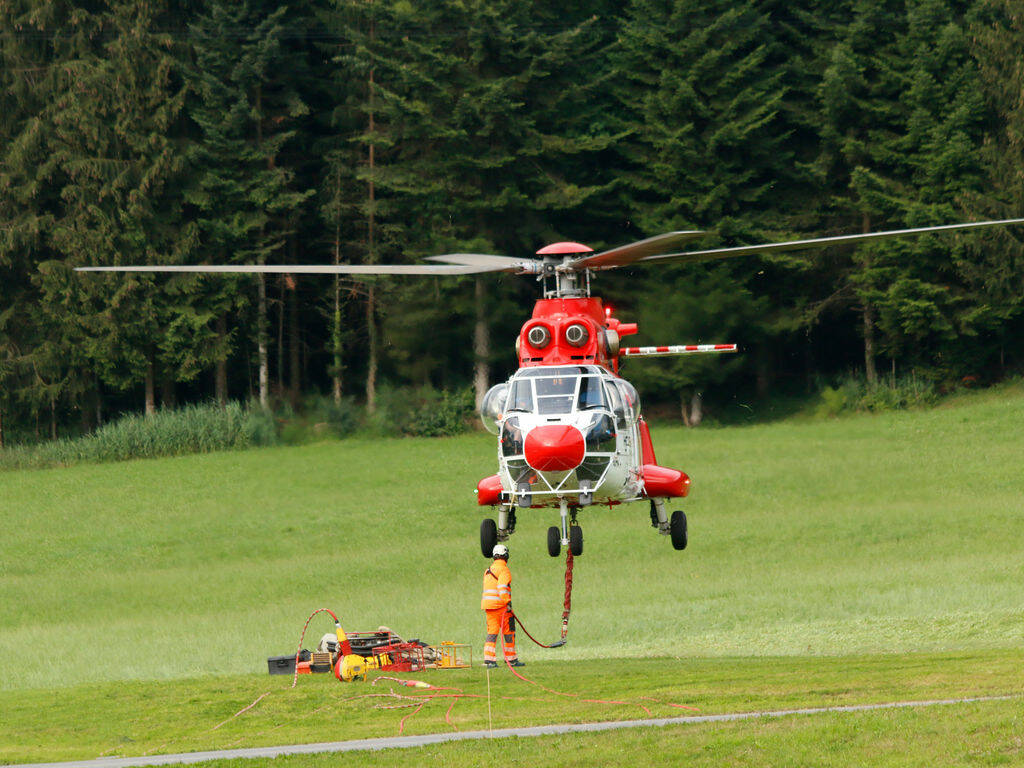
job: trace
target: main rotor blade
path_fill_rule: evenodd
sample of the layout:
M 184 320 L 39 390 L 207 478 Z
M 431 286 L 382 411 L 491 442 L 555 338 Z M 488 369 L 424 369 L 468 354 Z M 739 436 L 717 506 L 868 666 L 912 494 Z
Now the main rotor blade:
M 1024 223 L 1024 218 L 992 221 L 974 222 L 848 235 L 745 246 L 731 247 L 653 256 L 643 259 L 641 263 L 668 262 L 695 263 L 707 260 L 763 253 L 794 251 L 817 247 L 866 241 L 900 236 L 986 227 L 998 225 L 1007 225 Z
M 235 273 L 299 274 L 341 274 L 437 276 L 473 274 L 502 271 L 503 267 L 498 266 L 448 265 L 181 265 L 179 266 L 113 266 L 79 267 L 75 271 L 90 272 L 116 272 Z
M 426 260 L 440 262 L 470 266 L 490 266 L 507 271 L 520 271 L 535 272 L 542 264 L 541 260 L 488 254 L 464 253 L 455 253 L 426 257 Z
M 655 256 L 686 242 L 702 237 L 706 233 L 699 231 L 676 231 L 662 234 L 621 246 L 599 253 L 580 257 L 565 264 L 564 268 L 575 270 L 590 269 L 605 269 L 624 266 L 639 260 Z

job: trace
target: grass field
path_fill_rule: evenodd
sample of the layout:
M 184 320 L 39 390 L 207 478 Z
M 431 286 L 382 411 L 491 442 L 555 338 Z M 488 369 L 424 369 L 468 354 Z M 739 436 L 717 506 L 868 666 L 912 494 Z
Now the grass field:
M 555 652 L 520 646 L 529 671 L 552 687 L 571 682 L 595 698 L 612 697 L 630 678 L 710 711 L 833 703 L 849 690 L 861 701 L 984 691 L 1024 691 L 1024 393 L 1019 388 L 970 396 L 929 411 L 707 430 L 655 429 L 654 440 L 660 463 L 683 467 L 695 481 L 685 507 L 690 518 L 691 546 L 681 554 L 650 529 L 644 506 L 586 511 L 586 554 L 577 562 L 570 645 Z M 493 444 L 487 435 L 441 440 L 360 440 L 0 475 L 0 723 L 0 759 L 20 761 L 221 746 L 220 733 L 198 736 L 282 679 L 265 676 L 265 656 L 291 652 L 309 612 L 331 606 L 351 631 L 389 625 L 401 634 L 482 644 L 478 599 L 481 569 L 473 488 L 493 467 Z M 534 634 L 555 638 L 560 617 L 562 564 L 544 552 L 544 530 L 556 520 L 553 511 L 522 512 L 511 543 L 516 609 Z M 946 731 L 971 749 L 994 739 L 1011 761 L 1020 760 L 1020 702 L 973 706 L 967 712 L 856 715 L 895 745 L 919 722 L 923 741 Z M 320 677 L 255 709 L 234 739 L 252 747 L 254 717 L 273 719 L 266 743 L 347 738 L 336 717 L 305 718 L 345 689 Z M 815 720 L 690 728 L 704 748 L 750 737 L 810 750 L 823 729 L 841 736 L 849 727 L 824 717 Z M 508 716 L 524 722 L 635 717 L 637 712 L 571 708 L 505 680 L 534 703 Z M 639 733 L 572 737 L 602 750 L 662 736 Z M 392 735 L 400 715 L 370 710 L 359 729 Z M 1018 726 L 1016 747 L 984 724 L 994 718 Z M 796 687 L 786 692 L 766 682 L 777 669 L 790 669 Z M 156 706 L 161 726 L 148 737 L 118 723 L 145 724 Z M 464 744 L 432 749 L 439 755 L 478 754 Z M 409 725 L 437 731 L 444 721 L 420 715 Z M 457 685 L 479 685 L 482 672 L 460 672 Z M 456 709 L 475 723 L 474 703 Z M 808 681 L 831 670 L 832 679 L 816 686 Z M 865 688 L 871 664 L 880 686 Z M 330 628 L 326 620 L 310 629 L 315 637 Z

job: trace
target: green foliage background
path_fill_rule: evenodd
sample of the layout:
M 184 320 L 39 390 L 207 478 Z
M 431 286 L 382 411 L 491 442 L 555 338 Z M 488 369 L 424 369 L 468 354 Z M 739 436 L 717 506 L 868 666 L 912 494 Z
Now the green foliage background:
M 474 323 L 489 329 L 492 382 L 513 368 L 512 340 L 536 289 L 521 278 L 366 280 L 74 274 L 71 266 L 111 264 L 405 262 L 451 250 L 525 254 L 554 239 L 580 240 L 600 249 L 676 228 L 704 228 L 707 246 L 1022 215 L 1024 10 L 1009 0 L 844 0 L 840 2 L 637 0 L 626 2 L 331 0 L 194 0 L 187 2 L 13 0 L 0 4 L 0 437 L 90 432 L 117 411 L 256 395 L 262 349 L 273 396 L 292 404 L 312 393 L 362 397 L 372 373 L 383 386 L 462 391 L 472 377 Z M 650 400 L 678 403 L 702 391 L 712 407 L 728 393 L 791 394 L 848 376 L 917 376 L 942 388 L 963 378 L 987 384 L 1024 365 L 1024 250 L 1019 227 L 689 267 L 631 269 L 601 275 L 598 287 L 627 320 L 641 320 L 641 343 L 739 341 L 746 353 L 736 360 L 637 364 L 629 373 Z

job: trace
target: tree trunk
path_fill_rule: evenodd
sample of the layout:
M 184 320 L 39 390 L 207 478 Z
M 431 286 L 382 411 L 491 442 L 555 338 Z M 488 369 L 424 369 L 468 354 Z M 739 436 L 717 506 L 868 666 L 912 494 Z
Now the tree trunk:
M 703 417 L 702 400 L 702 393 L 698 391 L 694 393 L 691 400 L 689 426 L 694 427 L 698 426 L 702 421 Z
M 877 381 L 877 372 L 875 364 L 874 337 L 875 324 L 874 319 L 874 309 L 869 301 L 865 300 L 862 312 L 866 379 L 868 383 L 874 385 Z M 870 232 L 870 218 L 866 212 L 863 216 L 862 229 L 864 233 Z M 865 267 L 870 267 L 869 260 L 865 262 Z
M 226 315 L 221 315 L 217 318 L 216 325 L 216 331 L 218 338 L 218 342 L 223 352 L 222 356 L 217 359 L 215 371 L 215 396 L 217 401 L 222 407 L 226 406 L 228 398 L 227 369 L 227 349 L 226 345 L 227 329 L 227 322 Z
M 151 360 L 147 362 L 145 377 L 145 415 L 148 417 L 154 416 L 156 412 L 155 397 L 155 382 L 154 365 Z
M 55 401 L 52 397 L 50 400 L 50 434 L 51 440 L 57 440 L 57 428 L 55 408 Z
M 259 396 L 261 407 L 265 410 L 269 408 L 269 398 L 268 313 L 265 275 L 260 273 L 258 287 L 258 328 Z M 256 143 L 258 148 L 262 148 L 262 86 L 257 84 L 255 97 L 256 107 Z M 260 264 L 265 264 L 265 256 L 261 254 L 258 260 Z M 260 231 L 261 242 L 264 233 L 262 225 Z
M 475 281 L 475 313 L 476 317 L 474 331 L 474 375 L 475 399 L 477 410 L 481 407 L 485 395 L 489 387 L 489 330 L 486 311 L 484 281 L 478 277 Z
M 332 342 L 333 362 L 332 381 L 333 397 L 335 404 L 341 404 L 343 389 L 342 362 L 343 349 L 341 323 L 340 276 L 335 275 L 333 316 L 332 321 Z M 334 263 L 338 264 L 337 256 Z
M 342 366 L 342 357 L 343 351 L 341 321 L 341 277 L 335 274 L 334 281 L 333 312 L 331 334 L 333 359 L 332 382 L 333 398 L 336 405 L 340 405 L 343 391 Z M 335 222 L 334 245 L 334 265 L 340 264 L 340 215 L 338 215 Z M 341 170 L 339 166 L 336 176 L 336 199 L 340 200 L 341 190 Z
M 3 450 L 5 446 L 4 435 L 3 410 L 4 409 L 0 408 L 0 450 Z
M 688 427 L 697 427 L 703 420 L 702 393 L 698 391 L 694 392 L 688 403 L 686 393 L 680 393 L 680 410 L 684 424 Z
M 101 386 L 98 377 L 94 377 L 95 405 L 95 422 L 96 430 L 103 426 L 103 402 Z
M 770 353 L 766 344 L 760 344 L 756 356 L 756 391 L 758 398 L 762 399 L 767 397 L 771 388 L 772 376 L 772 361 Z
M 286 301 L 286 285 L 287 277 L 283 276 L 280 283 L 279 309 L 278 314 L 277 341 L 277 389 L 278 397 L 284 391 L 284 352 L 285 348 L 284 343 L 284 320 Z
M 293 408 L 298 405 L 302 384 L 300 327 L 297 303 L 297 285 L 290 285 L 289 296 L 289 354 L 290 376 L 290 397 Z
M 269 369 L 267 329 L 268 324 L 267 313 L 266 284 L 265 275 L 261 274 L 258 277 L 258 320 L 257 333 L 258 355 L 258 379 L 259 401 L 262 409 L 269 409 Z
M 368 365 L 366 381 L 366 405 L 368 413 L 374 413 L 376 404 L 376 383 L 378 362 L 377 357 L 377 337 L 375 319 L 375 287 L 371 284 L 368 288 L 366 311 L 368 350 Z
M 175 408 L 177 404 L 176 397 L 176 386 L 174 380 L 168 376 L 161 379 L 161 403 L 163 407 L 171 409 Z
M 874 385 L 877 381 L 877 372 L 875 364 L 874 337 L 874 310 L 870 303 L 865 302 L 862 313 L 863 317 L 863 325 L 864 347 L 866 379 L 868 383 Z
M 366 384 L 366 405 L 368 413 L 374 413 L 376 404 L 377 348 L 375 317 L 375 287 L 371 282 L 368 287 L 367 312 L 367 331 L 369 351 Z M 368 178 L 368 203 L 367 255 L 369 263 L 376 263 L 375 234 L 375 144 L 371 141 L 368 150 L 369 173 Z M 374 100 L 375 84 L 374 86 L 375 71 L 372 67 L 369 72 L 368 93 L 368 130 L 371 136 L 375 129 Z M 375 34 L 374 21 L 371 16 L 369 36 L 372 44 Z

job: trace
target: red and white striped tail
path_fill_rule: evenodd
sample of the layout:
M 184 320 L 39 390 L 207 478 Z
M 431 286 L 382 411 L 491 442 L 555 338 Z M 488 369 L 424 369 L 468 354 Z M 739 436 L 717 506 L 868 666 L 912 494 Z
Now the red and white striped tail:
M 621 356 L 657 356 L 676 355 L 696 353 L 737 352 L 737 344 L 706 344 L 704 345 L 683 345 L 636 347 L 626 347 L 621 350 Z

